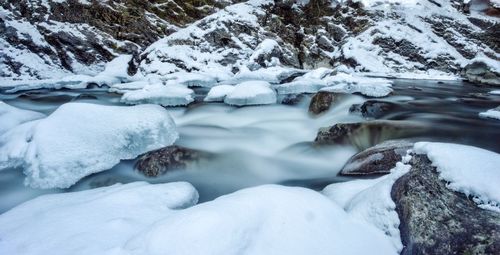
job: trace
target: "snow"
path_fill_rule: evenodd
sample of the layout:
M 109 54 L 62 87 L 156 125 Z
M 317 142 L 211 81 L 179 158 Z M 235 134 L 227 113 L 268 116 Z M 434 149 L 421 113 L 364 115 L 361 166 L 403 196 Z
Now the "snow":
M 48 195 L 41 196 L 16 207 L 0 216 L 0 254 L 112 254 L 114 248 L 123 245 L 131 236 L 136 235 L 147 228 L 156 221 L 161 219 L 173 213 L 173 209 L 182 209 L 196 204 L 198 197 L 197 191 L 188 183 L 173 183 L 152 185 L 142 182 L 123 185 L 116 185 L 79 192 Z
M 234 90 L 234 86 L 230 85 L 217 85 L 219 86 L 212 87 L 205 98 L 204 101 L 209 102 L 223 102 L 226 96 Z
M 321 91 L 333 92 L 342 93 L 360 93 L 366 96 L 375 97 L 383 97 L 389 95 L 392 91 L 392 82 L 386 79 L 382 78 L 372 78 L 355 75 L 351 74 L 339 73 L 339 74 L 332 76 L 327 77 L 324 79 L 330 86 L 321 89 Z
M 0 135 L 13 128 L 21 124 L 29 121 L 43 118 L 45 115 L 37 112 L 26 110 L 19 109 L 15 107 L 11 106 L 7 104 L 0 100 Z
M 69 187 L 85 176 L 110 169 L 122 159 L 132 159 L 143 153 L 170 145 L 176 140 L 178 136 L 174 122 L 167 111 L 160 106 L 150 105 L 144 105 L 131 107 L 109 106 L 81 103 L 68 103 L 61 106 L 49 116 L 45 118 L 24 123 L 8 131 L 0 136 L 0 169 L 22 167 L 26 176 L 25 184 L 38 188 L 65 188 Z
M 493 90 L 489 92 L 489 94 L 496 95 L 500 95 L 500 90 Z
M 455 144 L 439 143 L 419 142 L 414 145 L 414 151 L 419 154 L 426 154 L 436 168 L 439 174 L 439 178 L 448 182 L 447 187 L 455 191 L 460 192 L 468 196 L 473 197 L 473 199 L 480 207 L 500 212 L 500 176 L 500 154 L 479 148 L 463 145 Z
M 390 239 L 394 248 L 400 253 L 403 247 L 400 237 L 399 228 L 399 217 L 395 210 L 396 206 L 391 197 L 391 189 L 396 180 L 409 171 L 411 166 L 399 161 L 394 169 L 391 170 L 391 174 L 372 180 L 357 180 L 344 183 L 337 183 L 329 185 L 322 192 L 333 201 L 341 205 L 350 216 L 357 219 L 368 223 L 376 227 Z
M 311 93 L 315 93 L 327 85 L 327 81 L 321 80 L 334 71 L 332 69 L 324 68 L 319 68 L 308 72 L 302 76 L 296 78 L 290 82 L 275 86 L 277 90 L 278 94 L 290 94 Z
M 488 110 L 485 112 L 483 112 L 479 113 L 479 116 L 485 118 L 497 119 L 500 120 L 500 105 L 499 107 L 492 109 Z
M 109 90 L 107 90 L 111 93 L 116 93 L 123 94 L 127 92 L 128 91 L 132 91 L 141 89 L 150 84 L 148 81 L 141 80 L 139 81 L 127 82 L 123 83 L 119 83 L 111 85 Z
M 272 89 L 270 84 L 265 81 L 247 81 L 236 85 L 232 92 L 228 93 L 224 101 L 226 104 L 239 106 L 250 105 L 255 105 L 274 104 L 277 100 L 276 96 L 276 92 Z
M 0 253 L 5 254 L 153 254 L 331 254 L 354 254 L 398 254 L 388 239 L 374 227 L 351 217 L 338 206 L 317 192 L 303 188 L 268 185 L 245 189 L 195 206 L 199 194 L 188 183 L 173 183 L 152 185 L 143 183 L 124 184 L 81 192 L 42 196 L 19 206 L 0 216 L 0 237 Z
M 193 94 L 194 96 L 194 91 L 188 88 L 183 85 L 164 85 L 161 83 L 156 83 L 145 86 L 139 90 L 128 91 L 124 93 L 120 101 L 127 104 L 158 104 L 164 106 L 178 106 L 187 105 L 194 101 Z

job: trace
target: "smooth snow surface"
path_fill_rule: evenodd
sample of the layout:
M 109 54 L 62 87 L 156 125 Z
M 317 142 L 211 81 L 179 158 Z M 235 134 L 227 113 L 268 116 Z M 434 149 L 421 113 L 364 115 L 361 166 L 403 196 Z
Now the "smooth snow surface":
M 194 96 L 194 91 L 188 88 L 183 85 L 164 85 L 160 83 L 148 85 L 139 90 L 134 90 L 125 92 L 120 101 L 127 104 L 156 104 L 164 106 L 178 106 L 187 105 L 194 101 L 193 94 Z
M 447 187 L 455 191 L 463 193 L 468 196 L 473 197 L 474 201 L 482 208 L 496 211 L 500 211 L 500 154 L 479 148 L 470 146 L 454 144 L 419 142 L 414 145 L 415 152 L 421 154 L 426 154 L 436 168 L 439 173 L 439 177 L 447 182 Z
M 336 75 L 328 77 L 325 79 L 331 86 L 323 88 L 321 91 L 333 92 L 342 93 L 360 93 L 366 96 L 375 97 L 383 97 L 389 95 L 392 91 L 392 82 L 386 79 L 380 78 L 372 78 L 357 76 L 350 74 L 340 73 Z
M 236 85 L 232 91 L 228 93 L 224 101 L 226 104 L 239 106 L 250 105 L 258 105 L 273 104 L 277 102 L 276 92 L 272 89 L 270 84 L 265 81 L 247 81 Z
M 0 135 L 4 133 L 10 129 L 15 127 L 23 123 L 33 120 L 39 119 L 45 117 L 45 115 L 37 112 L 26 110 L 19 109 L 15 107 L 11 106 L 7 104 L 0 100 Z
M 170 145 L 176 140 L 178 136 L 174 122 L 167 111 L 160 106 L 150 105 L 145 105 L 130 107 L 107 106 L 83 103 L 68 103 L 61 106 L 47 118 L 27 122 L 9 130 L 0 136 L 0 169 L 12 167 L 22 167 L 27 177 L 25 183 L 33 187 L 46 188 L 65 188 L 72 185 L 82 178 L 90 174 L 110 169 L 122 159 L 131 159 L 143 153 Z
M 188 183 L 174 183 L 152 185 L 145 183 L 134 183 L 123 185 L 116 185 L 79 192 L 48 195 L 41 196 L 0 215 L 0 254 L 52 254 L 56 255 L 77 254 L 114 254 L 114 249 L 122 245 L 131 237 L 150 227 L 151 224 L 173 213 L 173 209 L 181 209 L 197 204 L 198 192 Z
M 223 102 L 226 96 L 234 90 L 234 86 L 230 85 L 217 85 L 219 86 L 212 87 L 206 97 L 205 97 L 204 101 L 211 102 Z

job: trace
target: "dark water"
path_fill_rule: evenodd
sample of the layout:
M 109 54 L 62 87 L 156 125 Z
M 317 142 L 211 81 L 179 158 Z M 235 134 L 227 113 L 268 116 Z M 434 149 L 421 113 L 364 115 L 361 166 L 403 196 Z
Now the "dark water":
M 500 96 L 488 94 L 493 88 L 458 82 L 448 82 L 405 80 L 395 80 L 393 95 L 385 98 L 372 99 L 357 95 L 342 95 L 328 112 L 318 117 L 313 117 L 306 113 L 311 95 L 306 95 L 298 105 L 275 105 L 237 108 L 219 104 L 194 104 L 186 108 L 168 108 L 178 125 L 180 139 L 175 143 L 182 146 L 214 152 L 217 156 L 213 159 L 202 161 L 186 170 L 173 171 L 160 178 L 146 178 L 133 169 L 134 161 L 125 161 L 110 170 L 89 176 L 68 190 L 35 190 L 24 186 L 22 169 L 10 169 L 0 172 L 0 213 L 24 201 L 45 193 L 73 191 L 135 181 L 147 181 L 153 183 L 180 181 L 188 181 L 198 189 L 201 201 L 207 201 L 221 195 L 243 188 L 268 183 L 275 183 L 320 189 L 331 183 L 351 180 L 337 175 L 343 165 L 359 148 L 350 145 L 319 147 L 312 145 L 319 128 L 339 123 L 360 122 L 372 119 L 349 111 L 352 105 L 361 105 L 369 99 L 391 103 L 390 109 L 377 114 L 377 119 L 413 122 L 425 127 L 425 131 L 409 137 L 424 141 L 444 141 L 472 145 L 500 152 L 500 120 L 480 118 L 477 114 L 500 105 Z M 0 99 L 16 107 L 38 111 L 48 114 L 64 103 L 74 101 L 119 105 L 119 95 L 107 93 L 105 89 L 82 90 L 42 90 L 9 94 L 0 94 Z M 372 141 L 371 137 L 359 137 L 367 141 Z M 367 136 L 376 136 L 380 134 L 371 133 Z

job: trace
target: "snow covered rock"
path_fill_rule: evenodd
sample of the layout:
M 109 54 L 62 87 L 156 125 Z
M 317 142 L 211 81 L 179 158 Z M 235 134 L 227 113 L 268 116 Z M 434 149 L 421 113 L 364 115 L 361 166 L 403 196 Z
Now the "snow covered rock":
M 0 135 L 0 169 L 15 167 L 22 167 L 26 175 L 26 184 L 39 188 L 66 188 L 72 185 L 82 178 L 90 174 L 110 169 L 122 159 L 132 159 L 143 153 L 170 145 L 176 140 L 178 136 L 174 122 L 166 110 L 161 107 L 152 105 L 145 105 L 130 107 L 107 106 L 83 103 L 68 103 L 61 106 L 47 118 L 27 122 Z
M 485 112 L 478 113 L 480 117 L 496 119 L 500 120 L 500 106 L 493 109 L 488 110 Z
M 234 90 L 234 86 L 230 85 L 219 85 L 211 88 L 204 100 L 204 101 L 209 102 L 223 102 L 226 96 Z
M 483 57 L 481 58 L 476 58 L 471 61 L 471 63 L 465 66 L 462 72 L 467 79 L 473 82 L 475 82 L 493 85 L 500 85 L 500 62 Z
M 189 183 L 152 184 L 143 183 L 134 183 L 123 185 L 116 185 L 79 192 L 41 196 L 16 207 L 0 216 L 0 235 L 2 239 L 0 243 L 0 254 L 111 254 L 133 236 L 137 235 L 148 228 L 156 221 L 168 216 L 176 210 L 189 207 L 197 203 L 198 193 Z
M 252 105 L 258 105 L 273 104 L 277 102 L 276 92 L 272 89 L 270 83 L 263 81 L 247 81 L 236 85 L 232 91 L 228 93 L 224 101 L 226 104 L 239 106 Z
M 16 108 L 7 104 L 0 100 L 0 135 L 17 126 L 21 124 L 29 121 L 43 118 L 45 115 L 40 113 Z
M 122 97 L 121 102 L 134 105 L 141 104 L 156 104 L 164 106 L 183 106 L 188 104 L 194 101 L 194 91 L 188 88 L 183 85 L 164 85 L 160 83 L 145 85 L 141 90 L 134 90 L 125 92 Z
M 321 89 L 321 91 L 341 93 L 359 93 L 366 96 L 373 97 L 383 97 L 389 95 L 392 91 L 392 82 L 386 79 L 376 78 L 370 78 L 358 76 L 355 76 L 348 74 L 341 73 L 334 76 L 327 77 L 326 80 L 330 86 Z

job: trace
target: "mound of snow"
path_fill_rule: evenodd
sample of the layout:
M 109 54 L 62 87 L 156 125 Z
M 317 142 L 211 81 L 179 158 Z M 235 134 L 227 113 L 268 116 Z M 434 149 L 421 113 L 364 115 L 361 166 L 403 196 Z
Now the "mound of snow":
M 29 121 L 43 118 L 45 115 L 37 112 L 26 110 L 19 109 L 15 107 L 11 106 L 7 104 L 0 100 L 0 134 L 4 133 L 8 130 L 21 124 Z
M 230 85 L 217 85 L 219 86 L 212 87 L 207 95 L 204 100 L 204 101 L 209 102 L 223 102 L 226 96 L 234 90 L 234 86 Z
M 164 106 L 177 106 L 186 105 L 194 101 L 193 97 L 194 91 L 182 85 L 164 85 L 159 83 L 144 86 L 141 90 L 128 91 L 124 93 L 121 99 L 121 102 L 134 105 L 141 104 L 156 104 Z
M 380 78 L 371 78 L 359 76 L 355 76 L 348 74 L 341 73 L 334 76 L 330 76 L 325 79 L 327 83 L 332 86 L 321 89 L 321 91 L 333 92 L 342 93 L 360 93 L 366 96 L 375 97 L 383 97 L 389 95 L 392 91 L 392 82 L 386 79 Z
M 113 253 L 113 249 L 122 245 L 131 237 L 148 228 L 152 223 L 165 217 L 172 213 L 174 209 L 182 209 L 196 204 L 198 197 L 197 191 L 188 183 L 173 183 L 152 185 L 145 183 L 134 183 L 125 185 L 115 185 L 108 187 L 89 190 L 81 192 L 46 195 L 27 202 L 5 213 L 0 216 L 0 254 L 104 254 Z
M 474 200 L 482 208 L 500 211 L 500 154 L 479 148 L 469 146 L 454 144 L 421 142 L 414 145 L 414 151 L 419 154 L 426 154 L 433 164 L 437 169 L 440 178 L 448 182 L 447 187 L 455 191 L 463 193 L 468 196 L 472 196 Z
M 479 113 L 479 115 L 480 117 L 496 119 L 500 120 L 500 107 L 496 107 L 498 108 L 491 109 L 484 112 Z
M 265 81 L 247 81 L 236 85 L 232 92 L 228 93 L 224 101 L 226 104 L 239 106 L 250 105 L 255 105 L 274 104 L 277 100 L 276 96 L 276 92 L 272 89 L 270 84 Z
M 132 159 L 143 153 L 170 145 L 176 140 L 178 136 L 174 122 L 166 110 L 159 106 L 151 105 L 145 105 L 130 107 L 107 106 L 82 103 L 69 103 L 61 106 L 56 111 L 46 118 L 28 122 L 8 131 L 0 136 L 0 169 L 21 166 L 27 176 L 26 183 L 33 187 L 44 188 L 66 188 L 72 185 L 82 178 L 90 174 L 110 169 L 122 159 Z
M 123 94 L 129 91 L 132 91 L 141 89 L 150 84 L 148 81 L 132 81 L 134 82 L 119 83 L 111 85 L 110 89 L 109 90 L 110 93 L 116 93 Z

